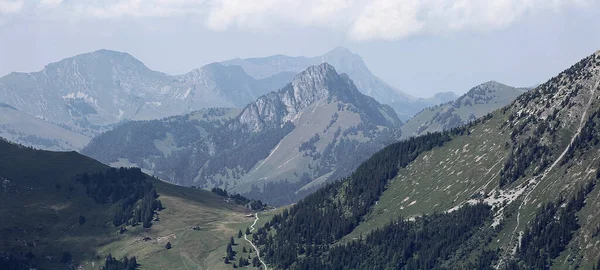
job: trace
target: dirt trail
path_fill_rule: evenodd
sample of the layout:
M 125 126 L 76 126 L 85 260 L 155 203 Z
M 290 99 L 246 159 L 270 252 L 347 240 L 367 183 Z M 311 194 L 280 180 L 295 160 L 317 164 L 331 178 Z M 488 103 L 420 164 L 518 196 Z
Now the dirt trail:
M 252 241 L 247 238 L 248 234 L 246 234 L 245 233 L 244 238 L 254 249 L 259 260 L 264 267 L 265 270 L 268 270 L 268 268 L 265 262 L 261 259 L 259 250 L 252 242 Z M 250 232 L 251 232 L 255 229 L 254 227 L 259 219 L 258 214 L 259 213 L 255 213 L 255 216 L 256 218 L 253 223 L 250 227 Z

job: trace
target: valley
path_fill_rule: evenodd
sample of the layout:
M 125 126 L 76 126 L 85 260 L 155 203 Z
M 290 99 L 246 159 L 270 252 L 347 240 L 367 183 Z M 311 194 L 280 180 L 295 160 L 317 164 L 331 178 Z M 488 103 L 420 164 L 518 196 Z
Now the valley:
M 600 23 L 600 1 L 572 0 L 431 1 L 399 0 L 348 1 L 130 0 L 90 1 L 38 0 L 0 0 L 0 270 L 435 270 L 600 270 Z

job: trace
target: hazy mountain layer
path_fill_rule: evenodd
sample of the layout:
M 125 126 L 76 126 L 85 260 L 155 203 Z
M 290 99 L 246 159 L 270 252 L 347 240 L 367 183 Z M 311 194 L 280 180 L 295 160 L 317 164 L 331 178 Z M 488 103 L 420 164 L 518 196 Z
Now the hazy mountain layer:
M 158 119 L 168 116 L 188 113 L 202 108 L 213 107 L 242 107 L 264 93 L 280 88 L 290 81 L 294 75 L 284 73 L 268 78 L 257 80 L 249 76 L 239 67 L 229 67 L 214 63 L 180 76 L 172 76 L 148 69 L 143 63 L 126 53 L 105 50 L 101 50 L 65 59 L 48 65 L 42 71 L 30 73 L 12 73 L 0 79 L 0 101 L 31 115 L 66 127 L 73 131 L 86 136 L 92 136 L 108 129 L 110 125 L 129 120 L 139 120 Z
M 293 203 L 309 191 L 330 179 L 336 179 L 347 174 L 371 154 L 399 137 L 400 122 L 392 109 L 359 92 L 346 74 L 339 75 L 331 65 L 325 64 L 310 67 L 301 73 L 289 84 L 280 90 L 263 96 L 246 106 L 239 114 L 228 121 L 221 119 L 217 121 L 204 119 L 196 121 L 194 114 L 156 121 L 133 122 L 122 125 L 93 139 L 82 152 L 105 162 L 130 162 L 150 170 L 155 174 L 178 184 L 199 186 L 207 188 L 221 187 L 257 198 L 273 204 Z M 213 110 L 195 113 L 213 115 Z M 217 113 L 231 117 L 231 111 Z
M 521 95 L 511 104 L 465 126 L 440 133 L 432 133 L 393 144 L 372 156 L 348 178 L 320 189 L 284 213 L 273 218 L 255 238 L 271 267 L 294 269 L 336 269 L 340 268 L 413 269 L 443 268 L 448 269 L 579 269 L 592 269 L 599 262 L 598 229 L 599 216 L 594 214 L 600 203 L 597 181 L 600 177 L 600 145 L 600 51 L 584 59 L 545 83 Z
M 9 105 L 0 103 L 0 136 L 12 141 L 20 144 L 34 147 L 40 149 L 46 149 L 58 151 L 68 151 L 82 148 L 89 142 L 90 138 L 38 118 L 34 117 L 15 108 Z
M 424 108 L 446 102 L 457 98 L 454 94 L 435 95 L 436 97 L 425 99 L 414 98 L 407 94 L 394 88 L 376 76 L 372 74 L 359 55 L 354 53 L 343 47 L 338 47 L 321 56 L 310 57 L 293 57 L 282 55 L 275 55 L 261 58 L 233 59 L 221 62 L 221 64 L 229 66 L 240 66 L 251 76 L 258 78 L 263 78 L 275 75 L 281 72 L 293 72 L 298 73 L 310 66 L 326 62 L 334 66 L 338 72 L 347 74 L 353 81 L 357 88 L 364 94 L 375 98 L 378 102 L 392 106 L 400 118 L 404 121 L 410 118 Z
M 403 125 L 402 130 L 403 138 L 422 135 L 428 132 L 433 132 L 447 130 L 453 128 L 458 127 L 485 115 L 510 103 L 528 89 L 511 87 L 497 82 L 491 81 L 477 86 L 469 90 L 468 92 L 457 99 L 437 106 L 427 108 L 416 115 Z

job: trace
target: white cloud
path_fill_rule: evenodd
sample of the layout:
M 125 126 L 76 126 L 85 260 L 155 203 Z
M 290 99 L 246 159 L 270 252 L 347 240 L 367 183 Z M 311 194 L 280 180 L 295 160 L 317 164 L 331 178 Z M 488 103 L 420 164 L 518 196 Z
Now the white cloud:
M 24 5 L 24 1 L 22 0 L 16 0 L 18 1 L 10 0 L 0 0 L 0 15 L 5 14 L 10 14 L 17 13 L 21 11 Z
M 40 0 L 40 4 L 44 5 L 42 6 L 56 7 L 60 5 L 63 1 L 64 0 Z
M 64 8 L 70 14 L 88 19 L 148 18 L 159 17 L 165 18 L 188 16 L 203 22 L 206 28 L 216 31 L 222 31 L 230 29 L 251 30 L 261 29 L 266 30 L 277 29 L 285 25 L 305 27 L 323 27 L 345 32 L 352 38 L 358 40 L 382 39 L 387 40 L 400 39 L 416 35 L 435 35 L 466 31 L 491 31 L 505 28 L 525 17 L 536 13 L 549 12 L 560 12 L 563 8 L 582 7 L 595 0 L 301 0 L 119 0 L 102 1 L 98 0 L 74 1 L 51 0 L 40 0 L 41 5 Z M 9 0 L 0 0 L 0 13 L 16 13 L 23 9 L 23 1 Z
M 319 26 L 336 27 L 352 16 L 345 17 L 351 14 L 353 1 L 351 0 L 303 0 L 305 1 L 291 0 L 214 0 L 210 2 L 207 19 L 207 25 L 210 29 L 217 30 L 223 30 L 234 27 L 243 29 L 245 28 L 264 29 L 275 28 L 279 25 L 284 24 L 290 24 L 302 26 Z
M 464 31 L 488 31 L 501 29 L 509 26 L 516 21 L 526 16 L 537 12 L 558 11 L 564 7 L 582 7 L 588 2 L 584 0 L 452 0 L 374 0 L 364 8 L 363 12 L 357 17 L 350 29 L 350 34 L 353 38 L 361 40 L 368 39 L 397 39 L 419 34 L 435 34 Z

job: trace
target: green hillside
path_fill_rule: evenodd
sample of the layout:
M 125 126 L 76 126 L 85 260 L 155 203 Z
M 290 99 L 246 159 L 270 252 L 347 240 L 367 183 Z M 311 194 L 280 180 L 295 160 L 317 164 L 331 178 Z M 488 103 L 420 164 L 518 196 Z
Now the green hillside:
M 259 233 L 255 243 L 259 244 L 265 260 L 271 267 L 297 269 L 576 269 L 592 269 L 600 259 L 600 219 L 594 212 L 600 205 L 600 194 L 595 186 L 600 174 L 599 146 L 600 138 L 600 52 L 596 52 L 535 89 L 521 95 L 509 105 L 465 126 L 440 133 L 432 133 L 388 146 L 365 162 L 349 177 L 320 189 L 280 215 L 276 215 Z
M 242 206 L 226 202 L 224 198 L 205 190 L 181 187 L 165 183 L 144 175 L 144 181 L 154 187 L 162 204 L 165 208 L 155 213 L 151 228 L 145 228 L 140 224 L 133 226 L 124 224 L 126 231 L 119 233 L 120 228 L 113 225 L 114 212 L 124 201 L 98 203 L 89 195 L 90 191 L 81 181 L 77 181 L 77 175 L 84 173 L 92 174 L 106 172 L 110 167 L 74 152 L 52 152 L 31 149 L 0 140 L 0 215 L 2 219 L 0 226 L 0 236 L 3 240 L 0 246 L 0 264 L 10 257 L 30 267 L 48 269 L 98 269 L 110 252 L 116 259 L 135 256 L 143 269 L 207 269 L 223 259 L 227 239 L 252 223 L 253 219 L 245 217 L 246 213 Z M 167 242 L 171 243 L 172 249 L 164 249 Z M 220 268 L 232 268 L 224 265 Z

